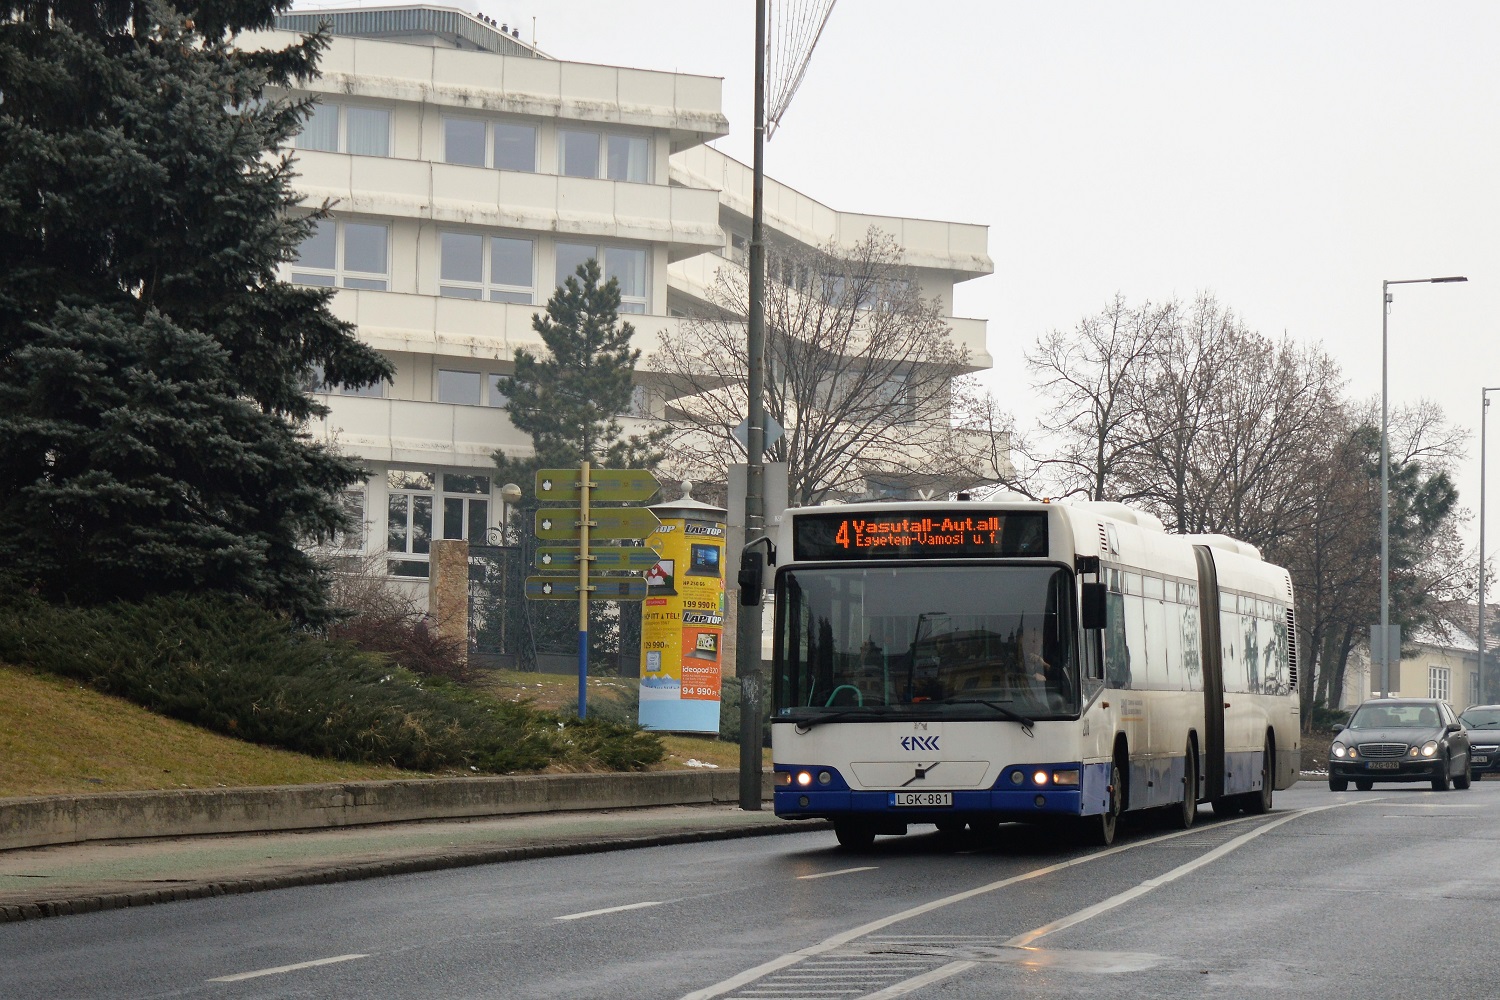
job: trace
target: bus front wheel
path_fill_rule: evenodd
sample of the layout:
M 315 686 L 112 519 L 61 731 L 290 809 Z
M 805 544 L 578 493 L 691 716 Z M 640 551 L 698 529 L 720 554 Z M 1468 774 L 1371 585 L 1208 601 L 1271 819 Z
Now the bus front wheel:
M 1108 786 L 1108 806 L 1103 814 L 1081 817 L 1079 821 L 1081 838 L 1085 843 L 1095 846 L 1109 846 L 1114 842 L 1123 799 L 1123 775 L 1119 760 L 1115 759 L 1111 763 Z
M 836 820 L 834 825 L 836 837 L 841 847 L 847 850 L 868 850 L 872 845 L 876 834 L 873 825 L 867 822 L 856 820 Z

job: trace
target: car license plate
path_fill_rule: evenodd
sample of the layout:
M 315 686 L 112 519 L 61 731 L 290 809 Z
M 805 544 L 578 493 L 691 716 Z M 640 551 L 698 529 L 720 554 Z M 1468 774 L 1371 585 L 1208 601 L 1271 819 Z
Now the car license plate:
M 1372 761 L 1366 763 L 1367 769 L 1374 770 L 1396 770 L 1399 766 L 1399 762 L 1395 761 Z
M 1489 763 L 1489 757 L 1486 755 L 1474 755 L 1471 759 L 1471 763 L 1478 764 L 1485 764 Z
M 952 807 L 952 792 L 894 792 L 892 796 L 892 805 L 898 807 Z

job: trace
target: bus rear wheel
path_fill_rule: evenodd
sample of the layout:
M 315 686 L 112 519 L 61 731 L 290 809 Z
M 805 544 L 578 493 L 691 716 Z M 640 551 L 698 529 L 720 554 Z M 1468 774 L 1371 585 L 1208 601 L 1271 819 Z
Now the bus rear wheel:
M 1196 762 L 1192 745 L 1189 744 L 1185 755 L 1184 770 L 1184 796 L 1182 802 L 1175 806 L 1169 808 L 1170 826 L 1176 829 L 1188 829 L 1194 824 L 1197 814 L 1197 790 L 1198 784 Z
M 1264 748 L 1261 771 L 1261 789 L 1256 792 L 1245 793 L 1241 798 L 1244 810 L 1248 814 L 1257 815 L 1270 812 L 1273 805 L 1275 766 L 1275 756 L 1274 745 L 1268 737 Z
M 876 831 L 871 823 L 858 820 L 835 820 L 834 826 L 836 838 L 841 847 L 847 850 L 858 851 L 868 850 L 872 846 Z
M 1238 815 L 1242 810 L 1242 804 L 1236 796 L 1221 796 L 1212 800 L 1212 808 L 1215 815 L 1221 818 L 1228 818 Z

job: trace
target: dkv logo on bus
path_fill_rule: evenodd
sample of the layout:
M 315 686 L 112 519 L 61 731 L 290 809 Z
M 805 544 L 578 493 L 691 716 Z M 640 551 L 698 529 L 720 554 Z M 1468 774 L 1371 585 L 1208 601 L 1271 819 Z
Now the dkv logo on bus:
M 939 751 L 939 735 L 931 736 L 909 736 L 901 738 L 900 743 L 903 750 L 909 751 L 920 750 Z

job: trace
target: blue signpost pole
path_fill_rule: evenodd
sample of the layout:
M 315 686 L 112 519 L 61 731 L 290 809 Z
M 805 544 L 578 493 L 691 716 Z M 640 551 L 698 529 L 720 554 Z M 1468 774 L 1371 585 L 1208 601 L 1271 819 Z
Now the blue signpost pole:
M 580 516 L 579 535 L 580 547 L 579 570 L 579 636 L 578 659 L 578 714 L 580 719 L 586 719 L 586 690 L 588 635 L 588 604 L 590 596 L 589 575 L 590 564 L 589 547 L 590 523 L 590 463 L 584 460 L 581 464 L 579 485 L 580 499 Z

